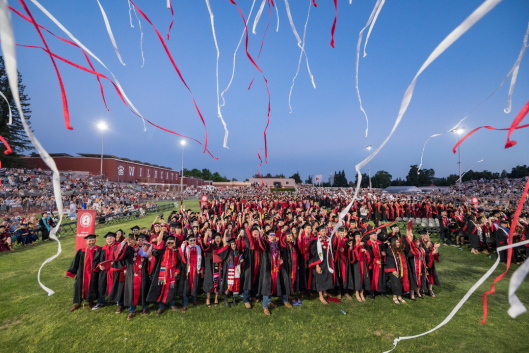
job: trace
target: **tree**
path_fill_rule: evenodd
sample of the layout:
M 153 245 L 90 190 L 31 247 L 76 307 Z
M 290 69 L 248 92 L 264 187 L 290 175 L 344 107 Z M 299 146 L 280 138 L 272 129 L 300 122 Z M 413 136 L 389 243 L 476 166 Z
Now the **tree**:
M 6 97 L 12 112 L 12 125 L 7 125 L 9 118 L 9 110 L 7 102 L 3 99 L 0 99 L 0 135 L 6 140 L 14 153 L 7 155 L 4 154 L 5 147 L 0 152 L 0 159 L 2 167 L 8 168 L 25 166 L 25 161 L 20 157 L 24 152 L 34 150 L 24 130 L 20 116 L 15 104 L 12 93 L 10 89 L 4 63 L 3 57 L 0 57 L 0 90 Z M 31 113 L 29 101 L 31 99 L 24 93 L 25 87 L 22 83 L 22 75 L 18 72 L 18 86 L 23 114 L 29 126 L 30 123 Z
M 391 186 L 405 186 L 406 182 L 402 179 L 400 177 L 396 179 L 391 181 Z
M 239 181 L 235 178 L 232 178 L 232 181 Z
M 306 180 L 305 179 L 305 184 L 312 184 L 312 177 L 310 174 Z
M 406 185 L 411 186 L 428 186 L 432 185 L 433 179 L 435 175 L 435 171 L 432 169 L 422 169 L 419 171 L 417 165 L 412 165 L 406 178 Z
M 519 165 L 515 167 L 514 167 L 508 175 L 509 178 L 522 178 L 529 175 L 529 168 L 525 165 L 521 166 Z
M 369 177 L 367 173 L 362 173 L 361 176 L 362 176 L 362 180 L 360 186 L 362 188 L 368 188 L 369 186 Z M 356 174 L 354 185 L 356 186 L 358 182 L 358 174 Z
M 299 172 L 297 172 L 291 176 L 289 177 L 293 179 L 294 179 L 296 184 L 301 184 L 302 182 L 301 178 L 299 174 Z
M 508 172 L 507 174 L 506 170 L 503 170 L 501 174 L 501 178 L 507 178 L 508 176 Z
M 390 186 L 391 185 L 392 175 L 385 171 L 379 171 L 373 176 L 372 181 L 372 187 L 375 188 L 386 188 Z
M 206 168 L 205 168 L 203 169 L 202 170 L 202 178 L 205 180 L 211 180 L 212 178 L 212 174 L 210 170 Z

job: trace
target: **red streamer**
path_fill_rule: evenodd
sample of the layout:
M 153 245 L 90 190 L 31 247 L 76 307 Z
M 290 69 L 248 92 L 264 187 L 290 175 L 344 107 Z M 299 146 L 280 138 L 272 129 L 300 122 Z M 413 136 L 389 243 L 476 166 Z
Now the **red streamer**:
M 270 105 L 270 95 L 266 79 L 263 72 L 255 62 L 251 56 L 248 51 L 248 29 L 247 27 L 245 18 L 240 8 L 234 0 L 229 0 L 232 4 L 236 5 L 240 13 L 244 23 L 246 30 L 245 50 L 247 55 L 249 59 L 252 63 L 263 76 L 265 83 L 268 95 L 268 119 L 267 124 L 264 131 L 265 153 L 265 163 L 267 163 L 267 139 L 266 132 L 269 125 Z
M 69 113 L 66 95 L 64 87 L 61 76 L 59 72 L 58 68 L 46 42 L 41 32 L 39 27 L 33 17 L 26 5 L 24 0 L 19 0 L 29 17 L 31 21 L 34 25 L 45 46 L 48 50 L 48 52 L 55 68 L 58 78 L 60 86 L 63 104 L 63 109 L 65 120 L 66 128 L 73 131 L 73 127 L 71 127 L 70 122 Z
M 317 5 L 316 0 L 312 0 L 314 6 L 317 7 Z
M 72 62 L 49 51 L 45 48 L 37 46 L 25 45 L 20 44 L 16 44 L 17 46 L 30 48 L 34 48 L 41 49 L 47 52 L 52 56 L 58 59 L 79 69 L 95 75 L 99 77 L 103 78 L 109 81 L 114 87 L 119 96 L 128 109 L 132 111 L 136 115 L 141 118 L 140 116 L 129 107 L 115 83 L 107 77 L 105 75 Z M 143 118 L 146 121 L 150 124 L 162 130 L 176 135 L 185 138 L 190 139 L 196 142 L 202 146 L 204 146 L 201 142 L 191 137 L 186 136 L 164 128 L 153 123 L 147 119 Z M 219 158 L 214 157 L 210 151 L 206 148 L 205 148 L 208 153 L 216 160 Z
M 330 44 L 332 48 L 335 48 L 334 43 L 334 34 L 336 26 L 337 18 L 337 0 L 334 0 L 335 8 L 335 17 L 333 25 L 331 31 L 331 35 L 332 37 L 331 42 Z M 316 6 L 315 2 L 314 5 Z M 314 0 L 313 1 L 314 3 Z
M 146 15 L 140 10 L 132 0 L 130 0 L 131 4 L 135 7 L 145 20 L 150 23 L 153 28 L 158 36 L 171 62 L 179 76 L 181 80 L 185 86 L 191 94 L 193 102 L 203 124 L 205 129 L 206 134 L 204 154 L 207 150 L 207 130 L 205 122 L 201 113 L 196 103 L 194 96 L 192 92 L 186 83 L 172 57 L 162 37 L 156 28 Z
M 269 27 L 271 21 L 272 13 L 271 14 L 270 0 L 268 2 L 270 13 L 270 15 L 269 20 L 265 31 L 263 36 L 261 45 L 257 60 L 258 63 L 259 61 L 259 60 L 263 46 L 265 37 Z M 255 72 L 253 77 L 248 89 L 249 90 L 250 90 L 255 78 Z M 272 5 L 273 7 L 273 3 L 272 1 Z
M 455 154 L 457 149 L 460 144 L 464 141 L 471 135 L 477 131 L 483 128 L 485 128 L 491 130 L 503 131 L 510 130 L 510 128 L 506 128 L 500 129 L 489 126 L 481 126 L 483 127 L 479 127 L 471 131 L 471 132 L 464 136 L 464 138 L 459 141 L 453 148 L 453 153 Z M 518 126 L 514 129 L 520 129 L 524 128 L 529 127 L 529 124 L 525 124 L 527 125 Z M 514 144 L 516 144 L 515 140 L 514 142 L 513 140 Z M 504 148 L 508 148 L 507 146 Z
M 0 140 L 3 142 L 6 147 L 6 151 L 3 152 L 5 153 L 3 154 L 8 155 L 12 153 L 12 150 L 7 141 L 1 136 L 0 135 Z
M 169 27 L 167 34 L 167 38 L 169 41 L 169 33 L 173 25 L 174 21 L 174 14 L 172 4 L 172 0 L 169 1 L 170 5 L 170 9 L 172 14 L 172 21 Z
M 257 172 L 259 176 L 261 179 L 261 186 L 258 192 L 258 197 L 262 189 L 264 184 L 263 179 L 259 171 L 259 167 L 260 168 L 262 164 L 262 160 L 259 153 L 262 149 L 261 147 L 257 153 L 258 157 L 260 161 L 260 163 L 258 167 L 257 168 Z
M 487 295 L 494 294 L 495 292 L 495 284 L 504 278 L 509 269 L 511 262 L 512 253 L 513 249 L 509 248 L 507 251 L 507 264 L 505 272 L 498 276 L 493 282 L 489 291 L 485 292 L 483 295 L 483 308 L 484 312 L 483 317 L 482 324 L 485 324 L 487 316 Z M 529 179 L 528 179 L 522 195 L 518 204 L 511 226 L 507 242 L 509 246 L 512 243 L 513 235 L 515 231 L 519 216 L 523 207 L 523 205 L 529 190 Z
M 73 42 L 70 41 L 66 39 L 56 35 L 50 31 L 46 28 L 37 23 L 38 27 L 43 29 L 52 35 L 59 39 L 80 49 L 84 55 L 89 64 L 93 71 L 94 70 L 95 70 L 88 55 L 87 55 L 83 49 Z M 29 18 L 19 12 L 15 9 L 13 7 L 9 6 L 10 9 L 15 13 L 24 19 L 29 22 L 33 22 Z M 104 94 L 103 87 L 103 86 L 98 76 L 97 78 L 98 82 L 99 82 L 102 95 L 103 101 L 107 110 L 109 110 L 107 106 Z
M 511 125 L 507 137 L 507 142 L 505 146 L 505 148 L 509 148 L 517 144 L 517 142 L 513 140 L 511 142 L 510 137 L 513 131 L 518 128 L 519 123 L 522 121 L 529 111 L 529 100 L 526 104 L 518 114 Z

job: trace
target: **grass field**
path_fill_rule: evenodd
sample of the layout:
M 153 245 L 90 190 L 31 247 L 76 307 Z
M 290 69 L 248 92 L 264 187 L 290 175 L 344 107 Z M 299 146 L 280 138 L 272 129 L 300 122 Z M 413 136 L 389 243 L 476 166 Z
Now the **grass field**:
M 0 256 L 0 352 L 137 352 L 170 351 L 202 352 L 221 351 L 242 352 L 251 351 L 274 352 L 382 352 L 390 349 L 394 338 L 419 334 L 439 325 L 470 288 L 490 267 L 494 261 L 485 256 L 476 256 L 452 247 L 441 247 L 441 262 L 437 265 L 441 286 L 434 288 L 437 297 L 414 301 L 407 300 L 407 304 L 398 306 L 391 301 L 379 298 L 360 304 L 356 300 L 322 306 L 318 300 L 305 300 L 302 306 L 290 309 L 280 306 L 268 318 L 263 314 L 260 303 L 251 310 L 245 309 L 241 302 L 236 308 L 225 309 L 222 299 L 218 307 L 206 308 L 205 297 L 199 297 L 200 307 L 191 307 L 186 313 L 167 311 L 158 319 L 153 312 L 147 317 L 138 315 L 131 321 L 126 320 L 126 313 L 114 315 L 115 305 L 109 305 L 97 311 L 81 309 L 73 313 L 67 313 L 72 305 L 73 279 L 63 278 L 75 252 L 75 237 L 61 237 L 63 250 L 59 257 L 44 267 L 41 278 L 42 282 L 57 293 L 50 297 L 38 286 L 37 273 L 42 262 L 57 252 L 57 243 L 47 243 L 10 253 L 5 251 Z M 482 326 L 482 293 L 488 289 L 493 278 L 505 268 L 501 264 L 496 272 L 467 302 L 451 322 L 426 337 L 400 342 L 395 352 L 529 352 L 529 314 L 524 314 L 514 320 L 508 316 L 508 281 L 513 271 L 496 287 L 497 293 L 489 298 L 489 314 L 487 324 Z M 524 304 L 529 304 L 529 281 L 525 280 L 517 294 Z M 97 229 L 99 235 L 122 228 L 127 230 L 137 222 L 131 222 Z M 147 226 L 153 221 L 154 215 L 138 220 L 138 226 Z M 186 202 L 187 208 L 198 209 L 198 202 Z M 104 245 L 104 238 L 98 237 L 98 245 Z M 340 313 L 341 308 L 346 311 L 347 315 Z

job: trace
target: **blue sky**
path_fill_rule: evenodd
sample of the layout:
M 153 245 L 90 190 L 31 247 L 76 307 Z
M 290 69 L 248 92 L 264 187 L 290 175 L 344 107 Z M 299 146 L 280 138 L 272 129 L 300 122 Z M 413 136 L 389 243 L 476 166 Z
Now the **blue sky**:
M 355 60 L 358 35 L 371 13 L 376 0 L 339 0 L 334 50 L 330 45 L 334 2 L 321 0 L 311 10 L 305 47 L 317 89 L 313 88 L 303 60 L 292 96 L 290 113 L 288 97 L 300 54 L 286 14 L 284 1 L 276 0 L 279 7 L 279 32 L 274 9 L 259 63 L 268 81 L 271 97 L 270 125 L 268 129 L 268 164 L 261 167 L 261 173 L 293 175 L 298 170 L 304 180 L 310 174 L 327 174 L 344 169 L 349 180 L 354 180 L 354 166 L 367 156 L 366 145 L 378 146 L 388 135 L 395 121 L 403 94 L 425 59 L 447 35 L 481 4 L 481 0 L 386 1 L 369 40 L 366 57 L 360 59 L 359 82 L 363 104 L 370 121 L 369 136 L 365 137 L 365 118 L 360 110 L 355 88 Z M 419 78 L 412 101 L 399 127 L 392 138 L 371 163 L 371 171 L 386 170 L 395 177 L 405 177 L 411 164 L 419 164 L 423 144 L 430 135 L 446 131 L 468 114 L 498 86 L 517 60 L 529 19 L 529 2 L 522 0 L 504 0 L 435 61 Z M 227 150 L 222 147 L 224 131 L 217 113 L 216 78 L 215 74 L 216 54 L 207 7 L 204 0 L 174 1 L 175 21 L 167 45 L 194 96 L 207 124 L 209 148 L 218 160 L 212 159 L 199 144 L 187 141 L 184 164 L 186 168 L 206 168 L 240 180 L 255 174 L 258 165 L 257 150 L 264 148 L 263 131 L 266 125 L 268 97 L 262 77 L 256 75 L 251 91 L 247 89 L 256 70 L 245 55 L 243 44 L 238 50 L 235 75 L 222 112 L 230 132 Z M 49 56 L 41 50 L 17 48 L 18 65 L 31 100 L 32 128 L 48 152 L 100 153 L 101 135 L 95 125 L 104 119 L 111 128 L 105 133 L 105 153 L 180 169 L 181 162 L 180 138 L 149 126 L 143 132 L 143 123 L 124 106 L 110 84 L 104 83 L 109 112 L 105 109 L 95 77 L 58 61 L 67 94 L 73 131 L 65 129 L 59 84 Z M 112 70 L 133 103 L 144 116 L 157 124 L 204 142 L 205 132 L 190 95 L 178 77 L 152 27 L 142 18 L 145 64 L 142 68 L 139 27 L 133 13 L 134 29 L 130 27 L 127 0 L 100 0 L 107 14 L 125 66 L 119 62 L 107 33 L 97 1 L 80 0 L 41 0 L 42 4 L 75 36 Z M 462 145 L 462 168 L 464 172 L 479 160 L 485 159 L 473 169 L 499 171 L 528 162 L 520 151 L 527 151 L 529 131 L 520 129 L 512 135 L 519 144 L 508 150 L 503 150 L 507 133 L 481 130 Z M 510 81 L 462 124 L 468 130 L 484 125 L 507 128 L 529 97 L 529 66 L 527 54 L 522 60 L 510 114 L 504 114 Z M 219 69 L 219 89 L 223 91 L 231 78 L 233 54 L 244 27 L 238 9 L 227 0 L 211 0 L 220 54 Z M 426 149 L 423 167 L 434 169 L 438 177 L 458 172 L 457 157 L 450 151 L 458 139 L 453 133 L 431 139 Z M 144 11 L 164 37 L 172 18 L 164 0 L 137 0 L 136 4 Z M 18 44 L 43 45 L 32 24 L 12 14 L 16 40 Z M 51 51 L 86 67 L 86 62 L 79 49 L 45 35 Z M 296 30 L 302 35 L 310 0 L 289 0 Z M 266 7 L 254 35 L 250 34 L 249 53 L 256 59 L 269 15 Z M 67 36 L 28 0 L 27 4 L 36 21 L 58 35 Z M 253 0 L 239 0 L 242 11 L 247 16 Z M 108 76 L 107 71 L 94 60 L 96 70 Z M 10 4 L 24 14 L 21 4 L 12 0 Z M 257 0 L 250 22 L 251 26 L 261 0 Z

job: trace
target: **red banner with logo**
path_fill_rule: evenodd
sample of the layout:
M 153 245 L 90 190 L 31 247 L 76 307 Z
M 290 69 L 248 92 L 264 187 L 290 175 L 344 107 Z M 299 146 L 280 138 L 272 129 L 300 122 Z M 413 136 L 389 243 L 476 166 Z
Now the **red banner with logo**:
M 476 206 L 478 206 L 478 198 L 476 197 L 472 197 L 471 199 L 471 203 Z
M 85 247 L 86 240 L 84 238 L 86 235 L 95 233 L 96 214 L 96 210 L 86 210 L 82 209 L 78 210 L 77 219 L 77 230 L 76 247 L 76 251 Z
M 207 204 L 208 200 L 208 194 L 206 194 L 201 196 L 201 209 Z

